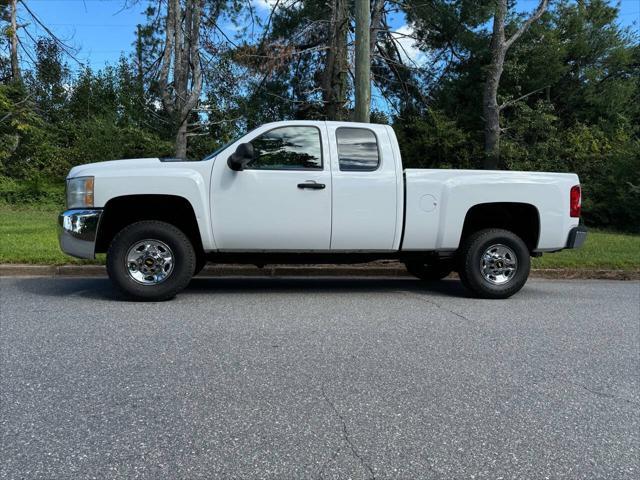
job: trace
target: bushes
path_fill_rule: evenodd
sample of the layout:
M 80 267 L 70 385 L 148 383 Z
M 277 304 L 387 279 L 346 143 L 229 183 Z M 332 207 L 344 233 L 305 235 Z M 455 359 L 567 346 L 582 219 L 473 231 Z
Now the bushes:
M 172 149 L 172 143 L 160 138 L 157 134 L 130 124 L 120 124 L 114 115 L 98 116 L 76 119 L 69 115 L 64 115 L 62 120 L 53 123 L 47 122 L 36 113 L 37 109 L 31 101 L 30 94 L 23 85 L 0 85 L 0 117 L 5 119 L 0 125 L 0 176 L 28 182 L 23 185 L 38 185 L 42 183 L 39 179 L 44 178 L 49 182 L 61 183 L 70 169 L 76 165 L 104 160 L 169 155 Z M 24 193 L 21 189 L 3 189 L 3 198 L 16 198 Z M 40 193 L 26 196 L 37 197 Z
M 170 155 L 173 148 L 171 142 L 161 140 L 158 136 L 148 131 L 132 126 L 118 126 L 114 120 L 106 118 L 94 118 L 75 123 L 70 137 L 73 146 L 69 150 L 69 158 L 72 166 L 99 161 L 128 158 L 156 157 Z
M 501 159 L 505 168 L 512 170 L 562 172 L 574 172 L 579 175 L 583 191 L 583 217 L 588 225 L 636 233 L 640 233 L 640 212 L 637 207 L 640 203 L 640 140 L 634 137 L 634 126 L 622 124 L 611 132 L 600 126 L 577 123 L 564 128 L 552 104 L 546 101 L 537 101 L 532 106 L 522 103 L 513 106 L 506 116 L 501 146 Z M 405 166 L 413 168 L 478 168 L 482 154 L 482 136 L 469 134 L 460 128 L 456 122 L 440 111 L 431 111 L 423 117 L 412 116 L 396 121 L 394 128 L 399 141 Z
M 446 117 L 442 112 L 430 110 L 424 118 L 414 115 L 394 122 L 394 128 L 401 150 L 404 168 L 476 168 L 477 164 L 473 160 L 478 147 L 473 143 L 470 135 L 457 126 L 455 121 Z
M 40 175 L 36 175 L 27 180 L 15 180 L 4 176 L 0 176 L 0 204 L 29 205 L 38 204 L 39 206 L 54 207 L 61 209 L 64 207 L 65 200 L 64 195 L 64 182 L 50 182 Z
M 556 172 L 574 172 L 579 175 L 583 191 L 583 217 L 588 225 L 640 233 L 640 217 L 637 207 L 640 202 L 640 141 L 630 135 L 631 126 L 606 133 L 600 126 L 578 123 L 563 131 L 559 131 L 557 119 L 550 111 L 548 106 L 540 105 L 538 109 L 531 109 L 524 104 L 519 115 L 509 123 L 502 153 L 508 168 L 516 170 L 540 170 Z
M 23 127 L 10 154 L 2 163 L 0 174 L 16 179 L 25 180 L 40 176 L 56 181 L 63 181 L 71 167 L 81 164 L 114 159 L 162 156 L 170 154 L 172 147 L 170 142 L 162 140 L 153 134 L 135 127 L 120 127 L 106 119 L 91 119 L 83 122 L 71 122 L 53 126 L 28 125 Z
M 633 134 L 635 128 L 631 125 L 621 126 L 610 132 L 599 126 L 579 123 L 564 129 L 550 102 L 539 101 L 532 107 L 524 103 L 515 105 L 506 120 L 501 147 L 501 159 L 507 169 L 530 171 L 573 172 L 579 175 L 583 191 L 583 217 L 587 225 L 636 233 L 640 232 L 640 141 Z M 397 121 L 394 126 L 400 145 L 405 166 L 412 168 L 478 168 L 482 154 L 482 135 L 470 135 L 459 128 L 454 120 L 446 118 L 445 113 L 434 111 L 424 118 L 414 117 Z
M 25 182 L 20 188 L 3 189 L 2 198 L 42 197 L 48 189 L 40 187 L 42 178 L 51 183 L 61 183 L 72 166 L 103 160 L 167 155 L 173 150 L 172 141 L 164 137 L 167 122 L 146 99 L 140 85 L 132 85 L 129 73 L 132 67 L 122 58 L 118 70 L 108 67 L 96 73 L 86 69 L 76 75 L 71 74 L 62 59 L 62 53 L 57 45 L 46 40 L 39 40 L 35 68 L 24 72 L 23 81 L 0 84 L 0 175 Z

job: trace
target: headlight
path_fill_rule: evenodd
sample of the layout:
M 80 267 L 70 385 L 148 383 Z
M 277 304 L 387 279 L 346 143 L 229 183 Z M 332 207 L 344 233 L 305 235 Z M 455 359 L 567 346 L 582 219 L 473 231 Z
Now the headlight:
M 72 178 L 67 180 L 66 190 L 67 209 L 77 208 L 89 208 L 94 206 L 94 177 L 90 176 L 91 177 L 80 177 Z

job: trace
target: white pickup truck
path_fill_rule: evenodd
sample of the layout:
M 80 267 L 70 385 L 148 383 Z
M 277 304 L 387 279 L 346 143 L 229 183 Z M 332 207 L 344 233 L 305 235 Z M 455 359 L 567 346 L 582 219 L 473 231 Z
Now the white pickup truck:
M 107 271 L 115 286 L 126 296 L 140 300 L 162 300 L 174 297 L 207 262 L 256 264 L 281 263 L 353 263 L 394 258 L 405 263 L 409 272 L 426 281 L 438 280 L 457 270 L 464 285 L 474 295 L 485 298 L 506 298 L 523 288 L 530 271 L 530 257 L 582 245 L 587 230 L 579 224 L 581 192 L 576 174 L 498 171 L 403 169 L 397 139 L 391 127 L 385 125 L 318 121 L 287 121 L 263 125 L 199 161 L 152 158 L 100 162 L 74 167 L 67 177 L 67 210 L 59 216 L 61 249 L 79 258 L 94 258 L 95 253 L 107 253 Z

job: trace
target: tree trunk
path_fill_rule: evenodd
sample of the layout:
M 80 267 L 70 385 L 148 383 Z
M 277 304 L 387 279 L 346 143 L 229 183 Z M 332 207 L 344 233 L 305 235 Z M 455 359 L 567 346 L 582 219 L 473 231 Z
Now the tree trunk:
M 185 2 L 184 8 L 179 0 L 168 0 L 167 5 L 165 40 L 165 47 L 162 58 L 159 79 L 159 83 L 163 105 L 172 118 L 176 129 L 176 136 L 175 157 L 180 158 L 186 158 L 187 146 L 188 119 L 198 103 L 202 89 L 202 77 L 200 57 L 200 29 L 204 0 L 192 0 Z
M 373 56 L 375 52 L 378 34 L 378 33 L 382 27 L 384 6 L 385 6 L 385 0 L 373 0 L 371 11 L 370 41 L 369 44 L 370 51 L 370 55 Z
M 511 45 L 525 32 L 527 28 L 543 14 L 548 4 L 548 0 L 541 0 L 533 13 L 508 40 L 505 36 L 505 21 L 508 7 L 507 0 L 497 0 L 495 13 L 493 19 L 493 27 L 490 47 L 491 51 L 491 58 L 487 71 L 483 94 L 483 110 L 485 143 L 484 147 L 485 155 L 483 162 L 483 169 L 497 169 L 500 165 L 500 136 L 501 132 L 500 121 L 501 106 L 498 104 L 497 97 L 506 54 Z
M 11 0 L 10 15 L 11 28 L 10 37 L 10 58 L 12 77 L 13 81 L 20 81 L 20 71 L 18 54 L 17 19 L 17 0 Z
M 498 89 L 494 90 L 490 85 L 485 88 L 483 112 L 485 124 L 484 132 L 485 138 L 484 148 L 485 156 L 483 162 L 483 169 L 494 170 L 498 168 L 500 163 L 500 114 L 499 107 L 494 100 Z
M 322 75 L 321 83 L 326 119 L 331 120 L 343 120 L 345 116 L 344 107 L 346 102 L 347 84 L 347 45 L 348 23 L 348 0 L 334 0 L 332 7 L 332 14 L 329 32 L 328 47 L 325 68 Z
M 500 80 L 503 70 L 506 48 L 504 25 L 507 8 L 507 0 L 498 0 L 496 7 L 496 12 L 493 19 L 493 29 L 490 48 L 491 52 L 491 60 L 487 70 L 483 96 L 483 108 L 485 143 L 484 147 L 485 153 L 483 165 L 484 169 L 495 169 L 499 166 L 500 138 L 500 108 L 497 101 L 497 97 Z
M 139 93 L 144 92 L 144 73 L 143 54 L 143 50 L 142 25 L 137 25 L 136 52 L 137 81 Z
M 183 119 L 185 120 L 179 125 L 178 130 L 176 135 L 175 146 L 175 154 L 176 158 L 187 158 L 187 131 L 188 123 L 187 119 Z
M 370 119 L 371 95 L 371 80 L 370 76 L 371 68 L 370 41 L 371 16 L 369 0 L 355 0 L 355 103 L 354 120 L 358 122 L 364 122 L 368 123 Z

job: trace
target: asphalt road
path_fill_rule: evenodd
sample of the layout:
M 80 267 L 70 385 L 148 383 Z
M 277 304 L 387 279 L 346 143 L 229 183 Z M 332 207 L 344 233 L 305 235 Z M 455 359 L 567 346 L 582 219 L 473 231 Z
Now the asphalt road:
M 640 283 L 632 282 L 531 280 L 519 295 L 504 302 L 466 299 L 457 281 L 447 280 L 434 290 L 408 279 L 198 279 L 173 302 L 146 304 L 116 301 L 106 279 L 1 278 L 0 478 L 82 479 L 87 478 L 271 478 L 275 479 L 344 478 L 635 479 L 640 478 Z

